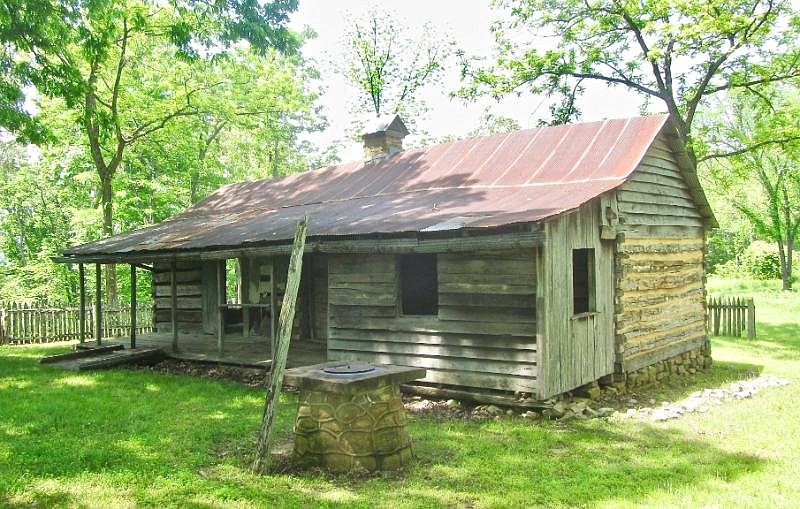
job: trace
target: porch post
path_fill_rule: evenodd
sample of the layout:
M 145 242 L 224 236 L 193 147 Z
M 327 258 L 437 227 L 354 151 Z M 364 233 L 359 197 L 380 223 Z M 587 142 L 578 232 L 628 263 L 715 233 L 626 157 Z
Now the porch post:
M 240 289 L 242 308 L 242 317 L 243 337 L 246 338 L 250 336 L 250 309 L 245 305 L 250 304 L 250 282 L 252 275 L 252 269 L 249 258 L 241 257 L 239 259 L 241 280 L 240 278 Z
M 218 312 L 217 317 L 217 346 L 218 354 L 222 357 L 224 349 L 224 330 L 225 326 L 224 313 L 225 311 L 224 306 L 226 303 L 226 283 L 225 279 L 226 275 L 226 265 L 225 260 L 220 260 L 217 265 L 218 306 L 217 307 Z
M 171 315 L 172 337 L 172 352 L 178 352 L 178 339 L 177 316 L 177 288 L 176 265 L 175 259 L 170 262 L 171 284 Z
M 130 302 L 131 309 L 130 324 L 130 348 L 135 350 L 136 346 L 137 308 L 137 279 L 136 266 L 131 263 L 130 268 L 131 304 Z
M 78 267 L 79 271 L 80 304 L 79 321 L 79 343 L 84 343 L 86 330 L 86 295 L 85 272 L 85 267 L 83 263 L 79 263 Z
M 102 277 L 101 264 L 96 262 L 95 267 L 95 334 L 95 338 L 97 346 L 101 345 L 101 341 L 103 333 L 102 306 Z
M 276 291 L 276 280 L 275 259 L 274 256 L 271 263 L 270 274 L 270 329 L 271 333 L 270 346 L 270 356 L 274 359 L 274 355 L 276 343 L 276 338 L 278 314 L 277 315 L 278 301 Z

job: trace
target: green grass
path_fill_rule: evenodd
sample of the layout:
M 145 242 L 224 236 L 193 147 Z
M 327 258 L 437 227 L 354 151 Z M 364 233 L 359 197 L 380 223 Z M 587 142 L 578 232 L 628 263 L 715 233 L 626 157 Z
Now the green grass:
M 759 371 L 791 379 L 792 385 L 764 390 L 752 399 L 727 403 L 708 412 L 660 424 L 626 422 L 586 421 L 532 423 L 519 418 L 480 421 L 428 418 L 411 421 L 417 462 L 405 472 L 372 476 L 334 476 L 318 473 L 255 476 L 248 469 L 263 401 L 263 392 L 230 383 L 137 371 L 115 371 L 80 374 L 60 371 L 35 363 L 38 356 L 58 351 L 58 347 L 0 347 L 0 507 L 517 507 L 526 506 L 673 507 L 794 507 L 800 499 L 800 329 L 800 294 L 785 295 L 768 285 L 710 280 L 711 292 L 753 296 L 756 300 L 759 338 L 755 341 L 735 338 L 714 339 L 715 368 L 693 379 L 677 379 L 646 396 L 659 400 L 677 398 L 703 386 L 718 386 Z M 286 393 L 278 419 L 280 434 L 289 435 L 297 401 Z

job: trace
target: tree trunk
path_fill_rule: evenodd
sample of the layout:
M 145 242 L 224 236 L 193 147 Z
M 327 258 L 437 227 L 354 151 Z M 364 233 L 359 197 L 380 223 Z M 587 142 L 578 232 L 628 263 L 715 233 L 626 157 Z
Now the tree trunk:
M 102 227 L 104 236 L 109 238 L 113 233 L 113 224 L 112 203 L 113 197 L 112 180 L 110 175 L 101 176 L 101 205 L 103 213 Z M 105 266 L 106 272 L 105 276 L 107 297 L 109 303 L 114 303 L 118 301 L 118 291 L 116 275 L 116 264 L 109 264 Z
M 787 235 L 786 250 L 787 252 L 782 264 L 782 290 L 787 291 L 792 290 L 792 266 L 793 262 L 792 259 L 794 247 L 794 240 L 791 236 Z
M 199 171 L 192 171 L 190 179 L 190 203 L 193 204 L 197 203 L 199 200 L 198 192 L 199 182 Z

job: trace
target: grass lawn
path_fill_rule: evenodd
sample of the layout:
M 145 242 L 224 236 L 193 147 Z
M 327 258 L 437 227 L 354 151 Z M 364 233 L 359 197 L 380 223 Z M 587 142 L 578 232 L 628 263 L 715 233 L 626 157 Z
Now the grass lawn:
M 600 420 L 532 423 L 520 418 L 481 421 L 415 418 L 410 425 L 418 461 L 403 473 L 361 477 L 339 477 L 316 473 L 255 476 L 248 469 L 263 402 L 263 392 L 231 383 L 136 371 L 77 373 L 59 371 L 36 363 L 37 357 L 65 347 L 0 347 L 0 507 L 528 507 L 532 506 L 673 507 L 798 507 L 800 494 L 800 295 L 780 293 L 776 285 L 710 280 L 710 292 L 755 296 L 758 320 L 758 340 L 716 338 L 713 343 L 715 366 L 711 371 L 691 379 L 673 380 L 670 385 L 648 395 L 658 400 L 677 398 L 701 387 L 718 386 L 760 371 L 792 380 L 789 386 L 766 389 L 749 400 L 729 402 L 706 413 L 657 424 Z M 296 401 L 287 393 L 277 422 L 281 434 L 289 435 Z

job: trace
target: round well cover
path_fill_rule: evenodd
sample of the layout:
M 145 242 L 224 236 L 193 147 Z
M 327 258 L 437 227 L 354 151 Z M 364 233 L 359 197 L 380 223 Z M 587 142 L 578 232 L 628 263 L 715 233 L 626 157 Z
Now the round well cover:
M 329 374 L 348 375 L 364 373 L 370 372 L 375 370 L 375 367 L 366 363 L 350 362 L 348 363 L 342 363 L 322 368 L 322 371 Z

